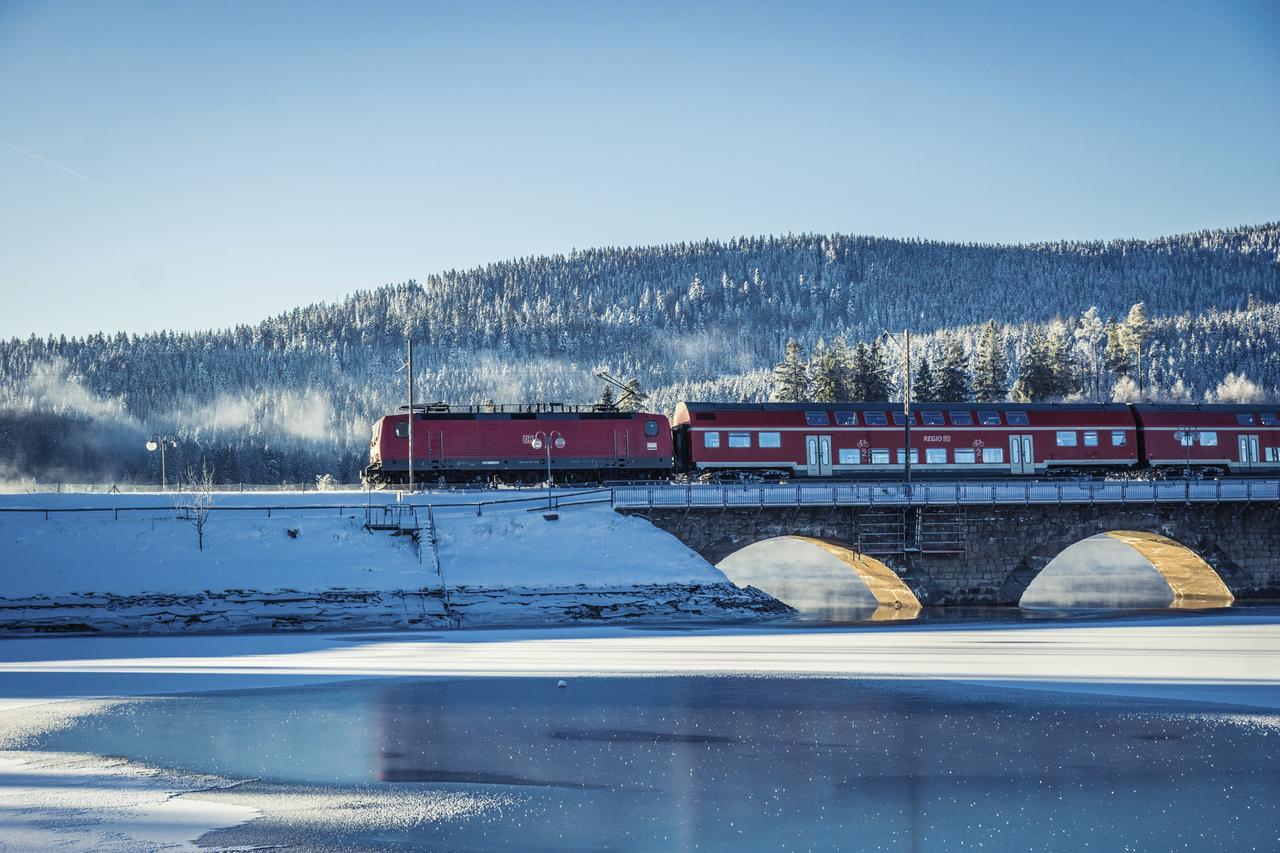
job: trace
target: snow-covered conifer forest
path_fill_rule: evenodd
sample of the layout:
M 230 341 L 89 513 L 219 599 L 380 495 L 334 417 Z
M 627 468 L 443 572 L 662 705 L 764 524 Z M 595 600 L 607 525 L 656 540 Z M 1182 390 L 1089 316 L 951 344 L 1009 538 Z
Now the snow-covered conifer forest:
M 405 341 L 413 338 L 419 398 L 457 403 L 540 401 L 591 402 L 602 393 L 597 368 L 640 383 L 650 395 L 649 406 L 669 412 L 678 399 L 759 400 L 805 395 L 834 399 L 880 399 L 901 393 L 900 330 L 913 329 L 914 397 L 921 400 L 954 398 L 1247 400 L 1280 395 L 1280 223 L 1148 240 L 998 246 L 828 235 L 765 237 L 632 248 L 605 248 L 505 262 L 357 292 L 339 303 L 308 305 L 258 323 L 218 330 L 17 339 L 0 342 L 0 476 L 48 481 L 156 481 L 160 461 L 143 446 L 152 433 L 174 433 L 171 472 L 207 463 L 220 482 L 302 483 L 327 473 L 350 483 L 365 460 L 371 421 L 405 401 Z

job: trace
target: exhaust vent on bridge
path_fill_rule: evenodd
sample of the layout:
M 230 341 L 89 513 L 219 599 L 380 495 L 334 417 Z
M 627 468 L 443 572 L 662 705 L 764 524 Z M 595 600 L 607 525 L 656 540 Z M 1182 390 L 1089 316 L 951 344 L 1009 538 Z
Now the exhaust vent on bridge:
M 916 618 L 921 607 L 914 594 L 890 568 L 880 561 L 833 542 L 805 536 L 782 536 L 754 543 L 726 557 L 716 566 L 738 586 L 753 586 L 794 608 L 805 620 L 836 622 Z
M 1233 596 L 1214 569 L 1192 550 L 1169 538 L 1145 531 L 1118 530 L 1093 536 L 1068 547 L 1045 566 L 1023 593 L 1019 606 L 1031 608 L 1213 608 L 1232 606 Z

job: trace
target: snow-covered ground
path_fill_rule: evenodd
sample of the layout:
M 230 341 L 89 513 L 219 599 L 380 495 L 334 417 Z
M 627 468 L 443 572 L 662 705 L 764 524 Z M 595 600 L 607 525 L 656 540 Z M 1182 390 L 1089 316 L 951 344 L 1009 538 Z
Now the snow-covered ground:
M 383 520 L 381 506 L 396 503 L 395 493 L 217 494 L 205 527 L 202 551 L 194 525 L 180 518 L 172 496 L 140 494 L 0 495 L 0 509 L 28 508 L 31 512 L 0 511 L 0 632 L 83 631 L 113 632 L 511 624 L 537 624 L 643 618 L 742 619 L 786 611 L 766 596 L 739 588 L 676 539 L 641 519 L 615 514 L 607 504 L 564 506 L 557 520 L 544 519 L 542 499 L 475 507 L 475 500 L 509 501 L 528 492 L 436 492 L 412 497 L 416 505 L 434 504 L 440 568 L 427 537 L 366 530 L 366 505 L 374 506 L 373 520 Z M 426 525 L 426 509 L 418 510 L 418 524 Z

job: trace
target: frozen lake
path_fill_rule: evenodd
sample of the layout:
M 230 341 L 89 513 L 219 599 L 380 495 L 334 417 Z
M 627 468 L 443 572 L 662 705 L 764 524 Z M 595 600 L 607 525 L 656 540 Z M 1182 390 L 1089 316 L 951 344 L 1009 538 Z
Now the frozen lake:
M 939 683 L 736 677 L 574 678 L 562 690 L 550 679 L 504 678 L 369 681 L 146 700 L 122 705 L 43 738 L 39 748 L 114 755 L 176 770 L 258 781 L 216 796 L 256 804 L 267 816 L 258 822 L 210 834 L 204 841 L 221 847 L 295 842 L 307 798 L 323 789 L 374 802 L 392 791 L 409 816 L 374 826 L 342 820 L 308 829 L 308 846 L 561 849 L 784 848 L 952 850 L 1101 849 L 1274 849 L 1280 838 L 1280 774 L 1275 766 L 1280 720 L 1275 714 L 1208 704 L 1143 700 Z M 458 813 L 438 809 L 461 794 L 469 806 Z
M 1280 844 L 1280 723 L 1275 612 L 1265 607 L 1248 614 L 1119 620 L 1075 619 L 1060 624 L 797 630 L 464 632 L 427 637 L 228 638 L 225 646 L 175 640 L 46 641 L 48 646 L 10 644 L 0 683 L 64 693 L 71 677 L 150 694 L 103 707 L 39 734 L 28 749 L 111 756 L 176 774 L 209 774 L 240 785 L 190 796 L 263 816 L 204 835 L 201 843 L 218 847 L 291 844 L 310 849 L 891 849 L 895 850 L 1274 849 Z M 268 685 L 183 695 L 154 687 L 207 679 L 200 689 Z M 34 663 L 24 648 L 53 651 Z

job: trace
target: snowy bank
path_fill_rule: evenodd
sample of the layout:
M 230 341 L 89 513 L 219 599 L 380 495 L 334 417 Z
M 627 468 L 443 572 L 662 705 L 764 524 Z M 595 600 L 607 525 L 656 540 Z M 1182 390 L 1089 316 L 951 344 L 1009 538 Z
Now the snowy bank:
M 544 519 L 541 502 L 486 505 L 478 511 L 470 501 L 528 496 L 510 493 L 434 493 L 414 498 L 420 512 L 400 522 L 417 530 L 370 530 L 367 521 L 384 522 L 383 505 L 395 505 L 394 494 L 338 493 L 317 494 L 219 494 L 204 526 L 202 550 L 196 528 L 168 495 L 0 495 L 0 508 L 31 510 L 0 512 L 0 633 L 103 632 L 107 633 L 542 624 L 628 619 L 735 620 L 789 612 L 762 592 L 740 589 L 673 537 L 638 518 L 615 514 L 606 503 L 562 507 L 557 520 Z M 424 504 L 433 504 L 435 546 Z

